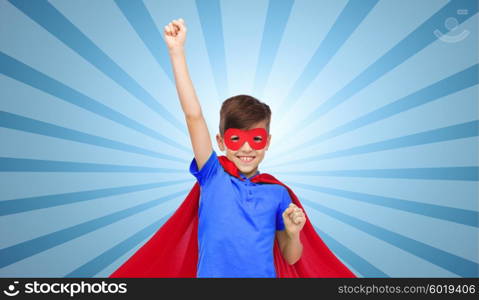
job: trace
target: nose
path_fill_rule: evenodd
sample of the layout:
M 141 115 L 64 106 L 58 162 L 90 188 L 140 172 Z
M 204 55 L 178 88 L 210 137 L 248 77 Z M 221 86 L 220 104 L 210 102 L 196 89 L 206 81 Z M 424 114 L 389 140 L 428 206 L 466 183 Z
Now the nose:
M 243 146 L 239 149 L 246 152 L 249 152 L 253 150 L 247 141 L 242 145 Z

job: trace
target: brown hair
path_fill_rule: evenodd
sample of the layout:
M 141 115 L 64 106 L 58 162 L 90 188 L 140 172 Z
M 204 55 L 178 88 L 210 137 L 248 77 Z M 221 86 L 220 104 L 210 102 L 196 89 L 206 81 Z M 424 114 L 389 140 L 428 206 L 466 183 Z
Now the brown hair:
M 271 111 L 268 105 L 249 95 L 238 95 L 226 99 L 223 103 L 220 112 L 220 121 L 219 130 L 221 135 L 223 136 L 225 131 L 230 128 L 248 129 L 254 124 L 262 121 L 266 121 L 266 129 L 268 133 L 271 119 Z

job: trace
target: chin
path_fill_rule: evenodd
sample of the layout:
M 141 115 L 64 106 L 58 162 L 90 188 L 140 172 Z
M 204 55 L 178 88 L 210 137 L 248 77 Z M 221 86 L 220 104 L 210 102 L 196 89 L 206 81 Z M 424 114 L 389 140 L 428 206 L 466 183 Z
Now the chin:
M 240 166 L 237 166 L 241 173 L 244 173 L 242 174 L 253 172 L 251 171 L 255 170 L 255 167 L 249 167 L 245 168 Z
M 246 174 L 246 173 L 250 173 L 258 169 L 258 164 L 251 165 L 245 166 L 241 164 L 236 164 L 237 168 L 239 169 L 241 173 Z

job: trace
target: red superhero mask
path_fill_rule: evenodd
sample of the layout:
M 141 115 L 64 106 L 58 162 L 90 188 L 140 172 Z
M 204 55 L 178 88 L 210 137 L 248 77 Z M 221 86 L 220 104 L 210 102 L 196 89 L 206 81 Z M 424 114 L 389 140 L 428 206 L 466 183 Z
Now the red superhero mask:
M 252 149 L 259 150 L 265 148 L 267 141 L 267 131 L 263 128 L 256 128 L 249 130 L 243 130 L 235 128 L 230 128 L 225 131 L 224 136 L 224 140 L 227 147 L 232 150 L 235 151 L 239 150 L 246 141 Z

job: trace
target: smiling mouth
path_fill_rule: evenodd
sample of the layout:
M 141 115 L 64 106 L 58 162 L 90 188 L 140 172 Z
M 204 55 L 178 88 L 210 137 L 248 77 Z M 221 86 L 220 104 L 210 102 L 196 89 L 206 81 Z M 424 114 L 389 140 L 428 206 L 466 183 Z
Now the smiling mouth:
M 240 161 L 244 163 L 248 163 L 252 162 L 255 158 L 255 156 L 237 156 L 237 157 Z

